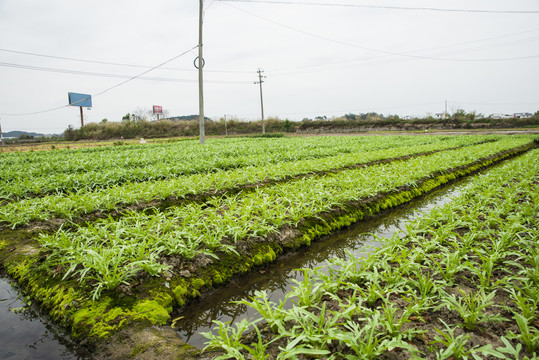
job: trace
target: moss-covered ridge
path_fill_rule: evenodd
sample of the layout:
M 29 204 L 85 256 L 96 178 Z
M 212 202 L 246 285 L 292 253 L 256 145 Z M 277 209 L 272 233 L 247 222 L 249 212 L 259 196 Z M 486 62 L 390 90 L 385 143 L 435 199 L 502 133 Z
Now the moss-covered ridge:
M 538 144 L 531 143 L 521 147 L 502 152 L 486 159 L 482 159 L 468 165 L 435 174 L 419 182 L 413 187 L 405 187 L 346 205 L 323 214 L 318 218 L 305 219 L 295 228 L 283 228 L 280 233 L 269 237 L 243 241 L 238 244 L 238 254 L 219 254 L 219 261 L 201 258 L 188 275 L 165 278 L 147 278 L 138 286 L 132 288 L 132 294 L 119 290 L 95 301 L 90 300 L 88 293 L 74 281 L 52 276 L 39 266 L 46 256 L 38 251 L 39 245 L 31 239 L 33 234 L 21 231 L 3 237 L 0 252 L 1 265 L 7 270 L 8 274 L 17 280 L 25 293 L 40 303 L 56 322 L 72 329 L 72 335 L 76 339 L 98 343 L 125 328 L 128 324 L 149 325 L 164 325 L 169 321 L 172 310 L 199 296 L 206 290 L 224 283 L 234 276 L 246 273 L 257 267 L 274 261 L 278 255 L 290 249 L 309 244 L 314 240 L 339 228 L 345 227 L 381 211 L 407 202 L 453 180 L 462 177 L 529 150 Z

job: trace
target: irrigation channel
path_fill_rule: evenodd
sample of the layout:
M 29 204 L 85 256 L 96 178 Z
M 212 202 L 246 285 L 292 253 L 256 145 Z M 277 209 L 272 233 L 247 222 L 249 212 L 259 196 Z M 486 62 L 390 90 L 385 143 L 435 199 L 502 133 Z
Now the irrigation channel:
M 269 300 L 276 301 L 285 295 L 297 281 L 303 281 L 303 272 L 297 269 L 308 268 L 326 267 L 330 258 L 345 258 L 349 252 L 355 255 L 365 255 L 380 244 L 375 237 L 391 237 L 395 232 L 404 228 L 404 224 L 423 213 L 427 213 L 433 208 L 448 202 L 462 190 L 469 182 L 470 177 L 465 177 L 402 206 L 384 211 L 369 219 L 357 223 L 346 229 L 341 230 L 312 243 L 310 247 L 285 254 L 274 263 L 258 270 L 249 275 L 234 279 L 226 286 L 213 290 L 202 298 L 191 303 L 172 315 L 172 319 L 179 318 L 175 324 L 177 332 L 182 340 L 198 348 L 202 348 L 207 339 L 199 333 L 211 331 L 213 327 L 212 320 L 229 321 L 237 321 L 254 316 L 254 310 L 233 302 L 252 296 L 256 290 L 268 291 Z M 80 352 L 80 347 L 70 341 L 69 334 L 48 321 L 46 316 L 40 314 L 38 309 L 26 303 L 24 299 L 5 277 L 0 274 L 0 359 L 92 359 L 87 353 Z
M 232 303 L 255 295 L 255 291 L 267 291 L 269 301 L 277 302 L 285 297 L 295 284 L 294 280 L 303 281 L 303 268 L 327 268 L 329 258 L 346 258 L 348 252 L 357 256 L 366 256 L 371 249 L 379 247 L 378 237 L 391 237 L 397 231 L 404 229 L 404 224 L 422 214 L 428 213 L 433 208 L 448 202 L 468 185 L 470 177 L 466 177 L 399 207 L 387 210 L 369 219 L 356 223 L 348 228 L 336 232 L 312 243 L 309 247 L 288 253 L 278 258 L 276 262 L 256 271 L 249 275 L 233 280 L 225 287 L 215 289 L 200 300 L 196 300 L 172 315 L 171 319 L 180 318 L 176 324 L 176 329 L 182 340 L 195 347 L 202 348 L 207 340 L 201 333 L 213 331 L 212 320 L 235 322 L 255 316 L 255 310 L 242 304 Z M 292 305 L 289 299 L 288 306 Z
M 46 316 L 41 315 L 38 309 L 27 302 L 11 284 L 8 279 L 0 274 L 0 359 L 34 359 L 38 360 L 61 359 L 65 360 L 78 359 L 85 359 L 86 357 L 76 354 L 76 345 L 71 343 L 68 333 L 48 321 Z

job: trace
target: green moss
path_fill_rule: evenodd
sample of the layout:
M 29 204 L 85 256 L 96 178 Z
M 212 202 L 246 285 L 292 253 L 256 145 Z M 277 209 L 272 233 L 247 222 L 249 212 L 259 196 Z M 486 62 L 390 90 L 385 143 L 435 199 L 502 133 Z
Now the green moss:
M 74 338 L 82 338 L 86 337 L 103 339 L 109 336 L 127 324 L 127 316 L 131 314 L 120 307 L 111 307 L 112 300 L 108 297 L 97 302 L 87 302 L 84 307 L 77 311 L 73 316 L 72 334 Z
M 146 320 L 155 326 L 155 324 L 164 325 L 170 317 L 169 312 L 161 305 L 157 301 L 153 300 L 144 300 L 137 303 L 133 309 L 133 320 Z
M 151 298 L 167 310 L 168 313 L 171 313 L 173 309 L 174 298 L 169 294 L 165 292 L 161 292 L 153 291 L 151 293 Z
M 197 290 L 203 287 L 205 283 L 203 279 L 197 278 L 192 281 L 192 286 Z
M 186 300 L 187 289 L 185 285 L 182 284 L 175 287 L 173 291 L 174 294 L 177 302 L 180 307 L 184 305 Z
M 224 281 L 224 280 L 220 273 L 216 271 L 213 271 L 213 285 L 219 285 L 223 283 Z

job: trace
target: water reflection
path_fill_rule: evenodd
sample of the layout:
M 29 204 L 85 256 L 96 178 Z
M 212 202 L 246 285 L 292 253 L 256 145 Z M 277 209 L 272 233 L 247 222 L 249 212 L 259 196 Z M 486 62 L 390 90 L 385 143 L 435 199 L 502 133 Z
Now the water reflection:
M 76 355 L 77 347 L 70 342 L 68 334 L 54 326 L 33 307 L 26 304 L 20 297 L 16 289 L 12 287 L 7 278 L 0 276 L 0 359 L 26 359 L 49 360 L 61 359 L 65 360 L 78 359 L 91 359 L 86 355 Z
M 326 267 L 329 259 L 340 258 L 346 258 L 348 252 L 358 256 L 365 256 L 369 251 L 380 246 L 374 235 L 381 237 L 391 237 L 394 232 L 404 228 L 406 222 L 413 219 L 422 213 L 428 212 L 434 207 L 449 201 L 451 197 L 458 195 L 463 187 L 468 183 L 469 179 L 464 179 L 445 188 L 413 201 L 407 205 L 394 209 L 385 211 L 374 218 L 356 224 L 312 243 L 310 247 L 289 253 L 279 258 L 277 262 L 247 276 L 232 281 L 225 287 L 215 289 L 202 299 L 194 302 L 175 313 L 173 317 L 184 317 L 177 322 L 178 332 L 183 340 L 194 346 L 203 347 L 206 340 L 200 333 L 211 331 L 213 327 L 212 320 L 227 321 L 238 321 L 244 318 L 253 319 L 256 315 L 256 311 L 245 305 L 232 302 L 252 297 L 257 290 L 265 290 L 268 294 L 269 299 L 274 302 L 280 302 L 291 289 L 294 284 L 293 279 L 303 281 L 303 272 L 297 269 L 308 268 Z

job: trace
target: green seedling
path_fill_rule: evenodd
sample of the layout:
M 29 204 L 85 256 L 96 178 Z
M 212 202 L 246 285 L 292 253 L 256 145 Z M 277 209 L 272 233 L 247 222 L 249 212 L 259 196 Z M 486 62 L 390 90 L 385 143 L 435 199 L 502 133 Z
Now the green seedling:
M 241 321 L 235 323 L 233 328 L 228 322 L 224 323 L 216 320 L 212 322 L 219 327 L 213 328 L 217 330 L 217 336 L 210 332 L 206 332 L 200 333 L 209 340 L 203 350 L 204 351 L 211 349 L 223 349 L 226 353 L 215 358 L 216 359 L 246 359 L 240 351 L 242 348 L 241 339 L 244 333 L 251 327 L 256 327 L 255 324 L 260 320 L 256 320 L 251 322 L 246 319 L 242 319 Z
M 367 319 L 367 323 L 362 325 L 357 323 L 348 323 L 344 326 L 345 330 L 334 329 L 334 337 L 353 351 L 355 355 L 346 358 L 353 359 L 359 358 L 364 359 L 376 359 L 386 351 L 398 348 L 408 349 L 409 351 L 416 352 L 415 348 L 399 338 L 385 338 L 384 333 L 377 330 L 381 326 L 379 313 L 375 312 L 372 316 Z
M 510 333 L 509 332 L 508 337 L 512 339 L 516 339 L 522 342 L 530 353 L 534 353 L 539 347 L 539 331 L 534 327 L 530 327 L 528 324 L 528 319 L 523 316 L 519 314 L 514 314 L 514 318 L 516 321 L 520 331 L 520 334 Z
M 483 312 L 487 307 L 495 305 L 492 301 L 495 295 L 495 291 L 485 295 L 484 292 L 470 292 L 469 294 L 459 289 L 461 296 L 457 298 L 454 294 L 450 295 L 446 294 L 441 294 L 444 296 L 441 300 L 441 304 L 438 308 L 445 306 L 449 309 L 455 311 L 460 315 L 463 322 L 463 327 L 469 330 L 474 330 L 477 325 L 482 322 L 490 322 L 495 321 L 500 322 L 506 319 L 498 315 L 489 315 Z
M 403 330 L 402 326 L 406 323 L 410 322 L 409 317 L 418 310 L 414 307 L 410 307 L 405 309 L 399 316 L 398 314 L 398 308 L 394 307 L 391 303 L 386 302 L 386 303 L 382 305 L 382 310 L 380 320 L 380 324 L 385 330 L 387 334 L 390 338 L 402 338 L 410 340 L 416 335 L 421 333 L 425 331 L 411 329 Z
M 471 336 L 468 334 L 461 334 L 457 336 L 455 334 L 455 330 L 449 326 L 442 320 L 441 320 L 445 327 L 445 332 L 435 328 L 438 333 L 433 341 L 431 341 L 431 344 L 439 344 L 446 347 L 436 352 L 436 359 L 443 360 L 452 358 L 457 359 L 468 359 L 472 357 L 479 360 L 483 358 L 478 355 L 480 354 L 486 356 L 490 355 L 499 358 L 504 358 L 504 356 L 492 348 L 491 344 L 480 347 L 477 346 L 467 349 L 467 343 Z
M 538 304 L 537 300 L 524 295 L 519 291 L 517 292 L 514 288 L 508 289 L 508 291 L 513 302 L 517 307 L 520 311 L 520 313 L 523 317 L 527 319 L 528 323 L 532 322 L 538 317 L 537 308 Z
M 316 348 L 323 348 L 334 339 L 333 333 L 329 330 L 341 325 L 339 314 L 331 314 L 331 316 L 326 316 L 326 302 L 323 302 L 321 307 L 319 308 L 320 314 L 316 315 L 302 307 L 296 306 L 289 310 L 286 320 L 295 324 L 289 332 L 295 334 L 291 337 L 302 337 L 304 343 L 309 344 Z
M 322 287 L 323 283 L 317 281 L 313 278 L 311 270 L 307 269 L 302 269 L 303 273 L 303 281 L 299 281 L 295 279 L 291 280 L 297 285 L 293 287 L 292 293 L 292 297 L 298 298 L 291 301 L 298 306 L 302 306 L 309 307 L 314 305 L 318 303 L 323 294 L 322 291 Z
M 453 280 L 456 274 L 462 270 L 466 269 L 467 265 L 461 252 L 458 249 L 457 251 L 444 253 L 435 255 L 430 257 L 432 263 L 445 282 L 450 286 L 453 284 Z
M 269 302 L 266 292 L 256 291 L 254 295 L 251 299 L 251 301 L 243 300 L 237 302 L 237 303 L 249 306 L 256 310 L 268 324 L 274 333 L 285 334 L 290 333 L 285 328 L 285 322 L 286 312 L 284 308 L 286 301 L 291 295 L 286 295 L 284 300 L 280 299 L 279 306 Z
M 307 345 L 300 344 L 305 338 L 301 335 L 295 338 L 295 339 L 288 343 L 286 347 L 279 347 L 280 352 L 277 358 L 278 360 L 291 359 L 297 359 L 299 355 L 304 355 L 311 356 L 316 358 L 320 358 L 320 356 L 329 355 L 331 351 L 320 349 L 315 349 Z

